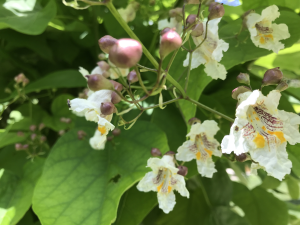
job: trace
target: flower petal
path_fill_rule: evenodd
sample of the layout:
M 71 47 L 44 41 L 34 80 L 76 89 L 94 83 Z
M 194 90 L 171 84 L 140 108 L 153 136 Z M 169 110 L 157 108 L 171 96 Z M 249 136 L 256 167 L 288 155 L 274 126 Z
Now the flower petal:
M 93 103 L 85 99 L 77 98 L 76 98 L 70 101 L 70 110 L 71 110 L 76 113 L 76 115 L 80 116 L 84 116 L 87 111 L 87 110 L 91 109 L 95 109 L 96 107 Z
M 178 153 L 176 154 L 176 158 L 177 160 L 186 162 L 191 161 L 191 160 L 196 158 L 196 157 L 195 153 L 191 151 L 191 148 L 194 144 L 194 142 L 190 140 L 189 140 L 185 142 L 184 141 L 183 145 L 178 148 Z
M 273 21 L 280 16 L 280 12 L 277 10 L 279 10 L 277 6 L 275 5 L 273 5 L 268 7 L 262 11 L 261 20 L 266 19 L 272 22 Z
M 213 78 L 214 79 L 220 79 L 225 80 L 227 72 L 225 67 L 224 65 L 219 63 L 215 60 L 211 59 L 213 60 L 208 61 L 205 65 L 205 69 L 204 70 L 207 74 L 209 76 Z
M 140 191 L 146 192 L 153 191 L 157 191 L 156 185 L 154 185 L 153 180 L 154 178 L 155 180 L 156 175 L 152 172 L 148 172 L 142 179 L 139 183 L 138 182 L 137 189 Z
M 106 136 L 101 134 L 102 133 L 97 130 L 96 129 L 94 136 L 91 138 L 90 138 L 89 142 L 92 148 L 96 150 L 103 150 L 105 147 L 105 145 L 107 138 Z
M 199 159 L 201 160 L 197 160 L 197 167 L 199 174 L 200 174 L 205 177 L 212 178 L 213 174 L 214 173 L 218 171 L 215 168 L 215 164 L 212 159 L 211 157 L 207 157 L 205 160 Z
M 284 127 L 283 128 L 284 137 L 291 145 L 295 145 L 296 143 L 300 143 L 300 135 L 299 130 L 300 118 L 297 114 L 283 111 L 284 110 L 279 110 L 279 117 L 283 122 Z
M 187 190 L 185 180 L 183 176 L 181 175 L 175 174 L 177 175 L 173 175 L 171 183 L 175 190 L 177 190 L 181 195 L 182 196 L 189 198 L 189 191 Z
M 176 203 L 175 196 L 174 192 L 172 190 L 170 193 L 166 194 L 162 193 L 158 193 L 157 195 L 158 199 L 159 207 L 161 209 L 167 214 L 171 211 L 172 211 Z

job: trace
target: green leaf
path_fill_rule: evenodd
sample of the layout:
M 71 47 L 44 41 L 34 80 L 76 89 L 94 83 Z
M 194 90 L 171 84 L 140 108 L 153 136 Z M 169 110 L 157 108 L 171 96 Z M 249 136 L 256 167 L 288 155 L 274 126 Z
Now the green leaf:
M 296 201 L 299 197 L 299 185 L 298 180 L 293 177 L 289 175 L 287 176 L 286 177 L 286 181 L 289 193 L 292 199 L 296 199 Z
M 237 183 L 233 183 L 233 196 L 232 201 L 243 210 L 247 219 L 254 225 L 267 225 L 265 224 L 279 225 L 288 224 L 288 216 L 287 207 L 285 203 L 276 198 L 270 193 L 263 188 L 257 187 L 252 190 L 247 189 L 244 185 Z
M 266 189 L 274 189 L 278 187 L 281 183 L 278 179 L 275 178 L 270 176 L 266 176 L 263 181 L 261 185 L 259 186 Z
M 296 146 L 288 145 L 287 147 L 288 157 L 292 162 L 292 170 L 299 178 L 300 176 L 300 155 L 299 148 Z
M 0 183 L 0 205 L 2 209 L 0 213 L 0 225 L 14 225 L 23 217 L 26 212 L 30 207 L 34 188 L 37 181 L 41 174 L 44 160 L 40 158 L 36 158 L 33 162 L 29 161 L 26 164 L 23 169 L 24 173 L 21 177 L 18 176 L 12 172 L 2 169 L 0 171 L 1 176 Z
M 248 10 L 257 8 L 262 7 L 267 7 L 271 5 L 274 5 L 286 7 L 293 9 L 293 10 L 300 7 L 300 1 L 298 0 L 289 1 L 285 0 L 263 0 L 265 1 L 257 0 L 253 0 L 249 1 L 244 1 L 242 5 L 243 9 L 246 11 Z
M 0 132 L 0 148 L 4 147 L 8 145 L 25 141 L 28 136 L 27 134 L 24 134 L 24 136 L 18 136 L 17 132 L 9 132 L 5 131 L 7 132 Z
M 238 215 L 234 212 L 228 207 L 220 206 L 219 206 L 212 210 L 212 212 L 210 216 L 208 225 L 250 225 L 250 223 L 244 218 Z
M 50 225 L 59 224 L 70 225 L 76 223 L 88 225 L 94 224 L 109 225 L 116 219 L 117 207 L 122 194 L 131 186 L 143 177 L 148 170 L 146 169 L 147 161 L 151 156 L 150 151 L 152 146 L 159 147 L 163 153 L 168 150 L 167 140 L 163 132 L 158 129 L 155 125 L 144 121 L 139 121 L 128 131 L 122 132 L 120 136 L 114 138 L 112 142 L 107 142 L 105 150 L 99 151 L 93 150 L 89 145 L 88 138 L 94 134 L 95 124 L 91 128 L 91 123 L 87 123 L 86 127 L 80 127 L 89 134 L 86 140 L 78 140 L 77 135 L 77 130 L 72 130 L 60 138 L 53 147 L 44 167 L 43 174 L 35 190 L 33 201 L 33 208 L 40 219 L 43 225 Z
M 40 2 L 35 3 L 35 0 L 27 0 L 29 1 L 21 0 L 1 0 L 0 13 L 0 23 L 5 25 L 19 32 L 27 34 L 34 35 L 41 34 L 46 28 L 48 24 L 56 14 L 56 4 L 54 0 L 48 1 L 46 5 L 42 7 Z
M 74 115 L 69 109 L 67 105 L 67 100 L 70 99 L 70 100 L 74 98 L 75 97 L 69 94 L 61 94 L 53 100 L 51 107 L 51 111 L 53 115 L 60 116 L 67 116 Z

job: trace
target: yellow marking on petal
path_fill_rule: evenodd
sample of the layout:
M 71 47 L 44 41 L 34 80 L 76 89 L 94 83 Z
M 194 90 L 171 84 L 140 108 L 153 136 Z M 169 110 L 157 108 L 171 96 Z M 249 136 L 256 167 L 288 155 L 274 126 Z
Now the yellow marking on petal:
M 253 122 L 252 118 L 251 121 L 252 122 Z
M 211 158 L 212 155 L 212 151 L 205 148 L 203 149 L 208 153 Z
M 198 151 L 196 154 L 196 159 L 199 160 L 200 160 L 201 156 L 201 153 Z
M 265 132 L 266 129 L 265 126 L 262 126 L 262 128 Z
M 265 35 L 266 38 L 271 38 L 273 41 L 273 35 L 271 34 Z
M 166 178 L 166 175 L 164 175 L 163 178 Z
M 254 114 L 257 112 L 253 111 L 253 115 Z
M 106 129 L 105 126 L 98 126 L 98 131 L 101 132 L 102 135 L 106 133 Z
M 164 182 L 162 182 L 157 188 L 157 190 L 159 193 L 162 187 Z
M 248 117 L 251 118 L 251 114 L 248 114 Z
M 283 132 L 279 131 L 271 132 L 273 131 L 268 131 L 269 134 L 274 135 L 281 141 L 281 143 L 285 142 L 286 140 L 284 137 L 284 136 Z
M 259 118 L 257 117 L 254 118 L 258 121 L 259 121 Z
M 261 36 L 259 40 L 259 41 L 261 44 L 265 44 L 265 40 L 264 37 Z
M 256 144 L 257 148 L 263 148 L 265 145 L 265 140 L 263 136 L 258 133 L 257 134 L 256 136 L 253 140 L 255 144 Z
M 168 186 L 168 193 L 170 193 L 172 189 L 172 187 L 170 186 Z

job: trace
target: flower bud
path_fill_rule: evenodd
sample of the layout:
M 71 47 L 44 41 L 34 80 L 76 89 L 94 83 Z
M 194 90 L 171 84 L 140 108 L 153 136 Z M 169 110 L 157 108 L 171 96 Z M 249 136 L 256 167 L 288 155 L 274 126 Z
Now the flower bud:
M 108 71 L 110 69 L 110 65 L 106 62 L 104 61 L 100 61 L 96 64 L 101 68 L 102 71 Z
M 193 29 L 191 33 L 192 36 L 197 37 L 201 36 L 203 34 L 204 30 L 203 23 L 199 22 Z
M 151 151 L 151 155 L 155 157 L 159 157 L 157 156 L 161 157 L 162 155 L 161 151 L 159 150 L 161 149 L 156 148 L 152 148 Z
M 45 126 L 45 124 L 44 123 L 40 123 L 39 126 L 39 130 L 41 131 Z
M 115 90 L 119 91 L 120 93 L 122 91 L 123 87 L 123 85 L 118 82 L 117 82 L 113 80 L 109 80 L 113 86 Z
M 169 151 L 164 154 L 164 155 L 168 155 L 172 156 L 176 154 L 176 153 L 172 151 Z
M 124 38 L 117 41 L 115 45 L 110 49 L 109 54 L 109 60 L 118 67 L 123 68 L 128 68 L 132 67 L 138 63 L 142 55 L 142 45 L 137 41 L 133 39 Z
M 121 134 L 121 130 L 119 128 L 115 128 L 112 132 L 113 135 L 115 136 L 119 136 Z
M 17 143 L 15 145 L 15 150 L 18 151 L 23 150 L 22 145 L 23 144 Z
M 21 73 L 15 77 L 14 78 L 15 82 L 18 83 L 22 83 L 26 77 L 25 76 L 23 73 Z
M 61 136 L 66 133 L 65 132 L 64 130 L 63 130 L 61 130 L 57 133 Z
M 222 3 L 220 4 L 221 3 L 212 2 L 209 7 L 209 12 L 210 12 L 208 16 L 208 20 L 212 20 L 214 19 L 223 17 L 225 12 L 224 7 Z
M 37 135 L 38 134 L 33 133 L 32 135 L 31 133 L 31 140 L 34 141 Z
M 32 125 L 28 128 L 33 132 L 36 130 L 36 125 Z
M 134 83 L 138 81 L 139 80 L 137 74 L 135 70 L 132 70 L 127 76 L 127 81 L 128 79 L 129 83 Z
M 106 35 L 104 36 L 100 39 L 99 39 L 98 43 L 101 50 L 106 53 L 110 53 L 109 52 L 114 44 L 117 42 L 117 39 L 116 39 L 109 35 Z
M 239 155 L 235 155 L 236 160 L 240 162 L 244 162 L 245 161 L 248 159 L 248 155 L 244 153 L 243 153 Z
M 104 60 L 107 59 L 106 55 L 102 53 L 101 52 L 98 56 L 99 61 L 100 60 Z
M 184 176 L 186 176 L 188 173 L 188 168 L 184 166 L 180 165 L 179 167 L 178 165 L 178 169 L 179 169 L 177 173 L 178 174 Z
M 279 84 L 281 80 L 283 77 L 283 75 L 279 68 L 280 67 L 275 67 L 277 68 L 270 69 L 265 72 L 262 83 L 263 86 L 274 85 Z
M 236 88 L 232 91 L 232 98 L 238 100 L 238 95 L 243 93 L 246 92 L 250 91 L 252 90 L 248 87 L 244 86 L 240 86 Z
M 79 140 L 82 140 L 86 135 L 86 134 L 83 130 L 79 130 L 77 133 L 77 136 Z
M 40 142 L 42 143 L 46 141 L 47 140 L 46 136 L 42 135 L 40 138 Z
M 116 104 L 120 102 L 122 98 L 115 92 L 112 92 L 111 97 L 111 102 L 114 104 Z
M 24 87 L 30 82 L 28 78 L 24 78 L 23 82 L 22 83 L 23 87 Z
M 24 135 L 25 134 L 21 131 L 18 131 L 17 134 L 19 137 L 23 137 Z
M 106 115 L 111 115 L 111 114 L 116 112 L 116 109 L 113 103 L 111 102 L 104 102 L 106 103 L 101 103 L 100 110 L 101 110 L 101 114 Z
M 103 76 L 99 74 L 94 74 L 92 75 L 88 75 L 86 76 L 88 80 L 87 81 L 88 86 L 90 90 L 95 91 L 104 90 L 102 89 L 111 90 L 113 89 L 113 86 L 111 82 Z
M 22 144 L 22 150 L 26 150 L 30 147 L 29 146 L 28 144 L 24 144 L 23 146 Z
M 187 26 L 189 26 L 193 24 L 194 22 L 195 24 L 196 18 L 197 20 L 197 15 L 193 14 L 191 14 L 187 17 L 186 22 Z M 196 26 L 194 24 L 193 28 Z
M 240 83 L 247 84 L 245 85 L 250 85 L 250 79 L 249 74 L 245 73 L 240 73 L 237 77 L 237 81 Z
M 191 125 L 198 123 L 201 123 L 201 120 L 195 117 L 194 117 L 190 119 L 189 118 L 188 124 Z
M 114 137 L 115 136 L 109 136 L 108 138 L 107 136 L 107 141 L 112 141 Z
M 281 92 L 287 89 L 289 86 L 286 81 L 284 81 L 282 80 L 278 85 L 275 90 L 279 90 L 277 91 Z
M 178 33 L 172 29 L 168 31 L 161 36 L 160 51 L 160 53 L 161 59 L 165 58 L 168 54 L 177 49 L 181 47 L 182 41 L 182 40 Z

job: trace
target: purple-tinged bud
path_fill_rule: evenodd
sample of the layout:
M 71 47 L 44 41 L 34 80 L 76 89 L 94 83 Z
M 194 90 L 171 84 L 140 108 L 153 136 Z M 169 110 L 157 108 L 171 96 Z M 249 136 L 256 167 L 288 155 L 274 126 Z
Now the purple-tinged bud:
M 244 153 L 243 153 L 239 155 L 235 155 L 236 160 L 240 162 L 243 162 L 249 159 L 248 155 Z
M 161 157 L 162 155 L 161 151 L 159 150 L 161 149 L 156 148 L 152 148 L 151 151 L 151 155 L 155 157 Z
M 178 22 L 180 22 L 182 19 L 182 8 L 174 8 L 176 9 L 171 9 L 169 12 L 169 16 L 171 17 L 175 17 Z
M 113 47 L 116 43 L 117 41 L 118 40 L 109 35 L 106 35 L 104 36 L 100 39 L 99 39 L 98 43 L 101 50 L 106 53 L 109 53 L 110 49 L 111 51 L 112 45 Z
M 280 71 L 279 67 L 275 67 L 277 68 L 270 69 L 265 72 L 264 77 L 262 83 L 263 86 L 274 85 L 279 84 L 283 77 L 283 73 Z
M 164 154 L 164 155 L 168 155 L 172 156 L 176 154 L 176 153 L 172 151 L 169 151 Z
M 16 143 L 15 146 L 15 150 L 18 151 L 23 150 L 23 147 L 22 149 L 23 145 L 19 143 Z
M 44 123 L 40 123 L 39 126 L 39 130 L 41 131 L 44 127 L 45 129 L 45 124 Z
M 188 123 L 189 125 L 193 125 L 197 123 L 201 123 L 201 120 L 195 117 L 194 117 L 190 119 L 189 119 Z
M 47 140 L 46 136 L 42 135 L 40 138 L 40 142 L 42 143 L 46 141 Z
M 248 87 L 244 86 L 240 86 L 236 88 L 232 91 L 232 98 L 238 100 L 238 95 L 244 93 L 244 92 L 248 92 L 250 91 L 251 93 L 251 89 Z
M 69 118 L 62 117 L 61 119 L 60 117 L 60 121 L 64 123 L 71 123 L 72 120 Z
M 107 59 L 106 55 L 102 53 L 101 52 L 98 56 L 99 61 L 100 60 L 104 60 Z
M 160 33 L 161 36 L 170 31 L 170 30 L 174 30 L 168 27 L 167 27 L 163 29 Z
M 279 91 L 280 92 L 281 92 L 287 89 L 289 86 L 286 81 L 284 81 L 282 80 L 278 85 L 275 90 Z
M 104 102 L 106 103 L 101 103 L 100 110 L 101 110 L 101 114 L 106 115 L 110 115 L 116 112 L 116 109 L 113 103 L 111 102 Z
M 24 87 L 31 81 L 27 78 L 24 78 L 23 82 L 22 83 L 23 87 Z
M 30 131 L 34 132 L 36 129 L 36 125 L 31 125 L 29 129 L 30 129 Z
M 186 176 L 188 173 L 188 168 L 184 166 L 180 165 L 179 167 L 178 165 L 178 170 L 177 174 L 184 176 Z
M 18 83 L 22 83 L 26 77 L 25 76 L 23 73 L 21 73 L 15 77 L 14 78 L 15 82 Z
M 100 61 L 96 64 L 101 68 L 102 71 L 108 71 L 110 69 L 110 65 L 106 62 L 104 61 Z
M 81 140 L 86 136 L 86 132 L 82 131 L 84 130 L 80 130 L 77 132 L 77 136 L 79 140 Z
M 250 78 L 249 74 L 245 73 L 240 73 L 237 77 L 237 81 L 240 83 L 247 84 L 245 85 L 250 85 Z
M 197 37 L 201 36 L 202 35 L 204 31 L 204 27 L 202 22 L 199 22 L 193 29 L 191 33 L 192 36 Z
M 123 85 L 113 80 L 109 80 L 113 86 L 115 90 L 119 91 L 120 93 L 123 89 Z
M 26 150 L 30 147 L 29 146 L 28 144 L 24 144 L 23 146 L 22 144 L 22 150 Z
M 219 4 L 221 3 L 212 2 L 209 7 L 209 12 L 210 12 L 208 16 L 208 20 L 212 20 L 218 18 L 220 18 L 224 16 L 225 12 L 224 8 L 223 3 Z
M 23 137 L 24 135 L 25 134 L 21 131 L 18 131 L 17 134 L 19 137 Z
M 113 135 L 115 136 L 119 136 L 121 134 L 121 130 L 119 128 L 115 128 L 112 132 Z
M 112 141 L 114 137 L 115 136 L 109 136 L 108 138 L 107 136 L 107 141 Z
M 124 38 L 117 41 L 115 45 L 110 49 L 109 54 L 109 59 L 112 63 L 118 67 L 123 68 L 128 68 L 132 67 L 138 63 L 142 55 L 142 45 L 137 41 L 133 39 Z
M 186 22 L 187 26 L 189 26 L 193 24 L 194 24 L 193 28 L 191 29 L 195 28 L 195 25 L 197 25 L 193 23 L 195 23 L 197 19 L 197 15 L 193 14 L 191 14 L 187 17 Z
M 94 74 L 92 75 L 88 75 L 86 76 L 88 80 L 87 81 L 88 86 L 90 90 L 94 91 L 105 90 L 111 90 L 113 89 L 113 85 L 111 84 L 110 80 L 107 79 L 103 76 L 99 74 Z
M 191 4 L 198 5 L 200 4 L 199 0 L 185 0 L 186 5 L 187 4 Z
M 115 104 L 119 103 L 122 99 L 116 92 L 112 92 L 111 97 L 111 101 L 114 105 Z
M 31 133 L 31 140 L 34 141 L 37 135 L 38 134 L 33 133 L 32 135 Z
M 65 134 L 65 130 L 61 130 L 57 133 L 61 136 Z
M 160 52 L 161 59 L 165 58 L 168 54 L 177 49 L 181 47 L 182 41 L 181 37 L 180 36 L 177 32 L 172 29 L 162 35 L 161 38 L 160 49 L 159 53 Z
M 127 81 L 128 79 L 129 83 L 134 83 L 138 81 L 139 80 L 137 74 L 135 70 L 132 70 L 127 76 Z

